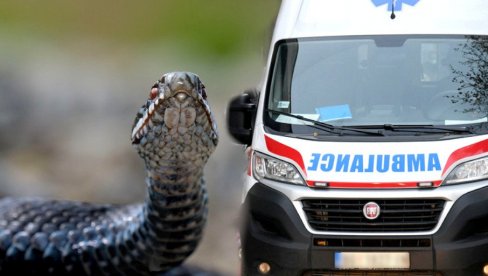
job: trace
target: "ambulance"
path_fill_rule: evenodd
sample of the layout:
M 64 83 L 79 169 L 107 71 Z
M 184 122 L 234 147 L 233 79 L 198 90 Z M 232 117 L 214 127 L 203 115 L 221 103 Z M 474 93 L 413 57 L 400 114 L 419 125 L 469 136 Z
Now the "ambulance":
M 238 142 L 247 146 L 249 162 L 243 183 L 242 220 L 240 228 L 242 267 L 242 275 L 488 275 L 488 0 L 283 0 L 275 25 L 262 85 L 236 96 L 229 102 L 227 115 L 228 131 Z

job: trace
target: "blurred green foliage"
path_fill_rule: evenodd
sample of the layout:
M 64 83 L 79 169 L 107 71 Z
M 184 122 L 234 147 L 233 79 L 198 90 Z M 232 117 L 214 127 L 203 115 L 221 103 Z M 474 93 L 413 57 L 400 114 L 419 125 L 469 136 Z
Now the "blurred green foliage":
M 244 1 L 222 0 L 153 0 L 135 1 L 123 0 L 115 1 L 87 0 L 83 1 L 65 0 L 52 0 L 48 1 L 30 0 L 2 0 L 0 4 L 0 27 L 5 31 L 49 38 L 57 40 L 77 40 L 87 37 L 116 45 L 133 45 L 159 43 L 166 41 L 176 41 L 187 47 L 193 47 L 195 51 L 211 55 L 228 56 L 240 51 L 256 42 L 263 43 L 271 31 L 271 26 L 280 4 L 280 0 L 248 0 Z

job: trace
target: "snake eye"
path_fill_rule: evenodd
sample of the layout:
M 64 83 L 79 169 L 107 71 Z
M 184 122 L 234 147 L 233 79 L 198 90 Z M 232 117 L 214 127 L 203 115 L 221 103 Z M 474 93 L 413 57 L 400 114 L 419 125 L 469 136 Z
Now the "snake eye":
M 149 97 L 152 100 L 157 97 L 159 92 L 157 87 L 153 87 L 150 92 Z

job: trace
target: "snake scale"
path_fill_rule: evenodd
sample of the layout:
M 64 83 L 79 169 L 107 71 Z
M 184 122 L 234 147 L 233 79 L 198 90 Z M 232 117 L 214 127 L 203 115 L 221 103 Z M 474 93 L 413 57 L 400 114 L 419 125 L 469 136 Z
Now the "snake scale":
M 137 114 L 132 130 L 131 141 L 144 162 L 147 173 L 146 181 L 147 191 L 144 203 L 131 205 L 100 205 L 78 202 L 32 198 L 5 198 L 0 201 L 0 275 L 159 275 L 179 266 L 194 250 L 201 238 L 207 215 L 207 194 L 203 177 L 203 168 L 218 142 L 217 127 L 208 103 L 205 88 L 197 75 L 186 72 L 173 72 L 164 75 L 150 89 L 149 98 Z

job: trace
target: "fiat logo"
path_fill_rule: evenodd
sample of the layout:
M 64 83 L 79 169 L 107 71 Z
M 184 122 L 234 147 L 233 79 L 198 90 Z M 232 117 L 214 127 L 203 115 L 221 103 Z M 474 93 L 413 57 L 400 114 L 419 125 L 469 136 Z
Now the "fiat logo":
M 369 202 L 365 204 L 363 208 L 363 215 L 364 215 L 366 219 L 373 220 L 379 217 L 380 213 L 380 207 L 377 203 L 373 202 Z

